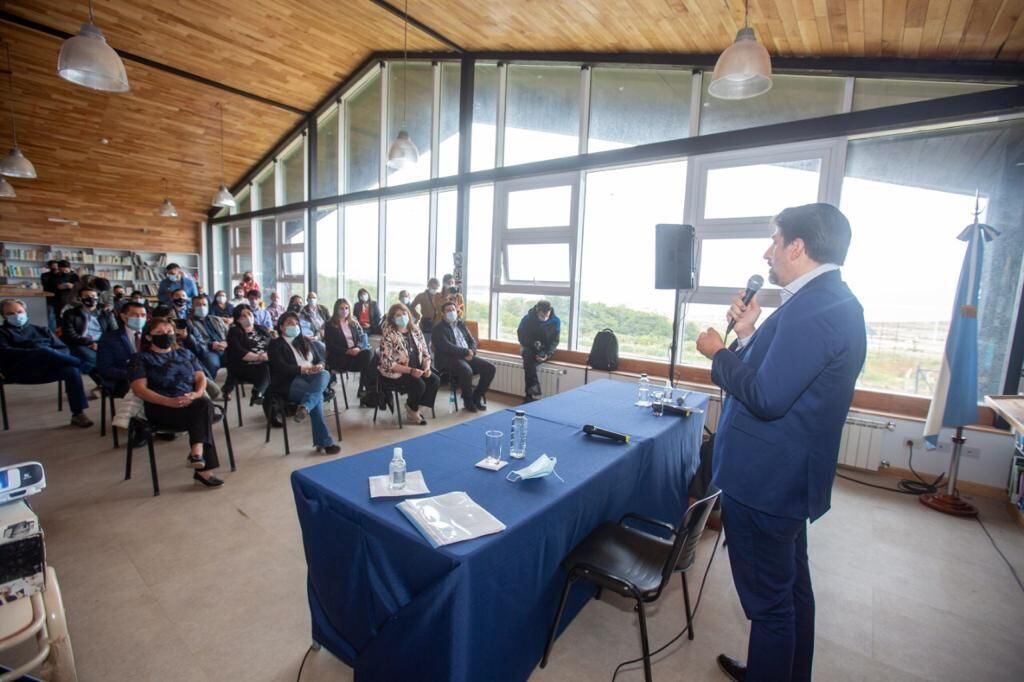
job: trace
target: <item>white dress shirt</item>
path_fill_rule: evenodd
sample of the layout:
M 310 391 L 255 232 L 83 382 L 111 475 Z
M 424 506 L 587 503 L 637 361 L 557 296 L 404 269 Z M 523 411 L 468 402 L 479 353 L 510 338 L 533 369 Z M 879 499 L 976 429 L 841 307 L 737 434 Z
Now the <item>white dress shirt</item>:
M 783 305 L 802 288 L 815 278 L 823 274 L 840 269 L 839 265 L 832 263 L 825 263 L 817 267 L 794 280 L 780 290 L 780 294 Z M 737 350 L 742 350 L 753 335 L 752 335 L 737 340 Z

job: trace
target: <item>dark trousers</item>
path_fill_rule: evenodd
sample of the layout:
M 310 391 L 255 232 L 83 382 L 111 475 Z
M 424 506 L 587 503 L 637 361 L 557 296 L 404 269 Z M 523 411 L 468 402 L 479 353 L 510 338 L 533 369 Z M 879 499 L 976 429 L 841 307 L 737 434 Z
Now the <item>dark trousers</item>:
M 456 360 L 449 358 L 445 359 L 445 367 L 452 377 L 452 381 L 457 382 L 460 388 L 460 393 L 464 400 L 469 400 L 473 397 L 481 397 L 485 395 L 495 375 L 496 370 L 495 365 L 475 355 L 469 362 L 463 358 Z M 475 393 L 472 388 L 472 378 L 475 374 L 480 376 Z
M 228 371 L 228 377 L 225 383 L 224 391 L 233 390 L 236 383 L 248 383 L 253 385 L 253 391 L 265 396 L 271 382 L 268 363 L 262 362 L 260 363 L 246 363 L 232 367 Z M 265 400 L 262 405 L 264 414 L 268 420 L 273 420 L 271 400 Z
M 523 362 L 525 378 L 525 384 L 528 394 L 533 386 L 540 393 L 540 384 L 537 369 L 540 364 L 536 359 L 536 352 L 526 349 L 521 349 L 521 355 Z
M 219 462 L 213 438 L 213 405 L 207 398 L 199 398 L 184 408 L 173 408 L 148 402 L 144 403 L 147 420 L 153 428 L 159 430 L 188 431 L 190 446 L 202 442 L 205 465 L 201 472 L 219 468 Z
M 89 375 L 95 369 L 97 360 L 97 352 L 88 346 L 70 346 L 70 352 L 82 362 L 79 368 L 80 375 Z
M 82 382 L 80 370 L 75 366 L 68 364 L 33 362 L 11 367 L 5 371 L 6 383 L 39 384 L 61 381 L 65 383 L 69 405 L 73 414 L 79 414 L 89 407 Z
M 408 406 L 413 410 L 418 410 L 421 405 L 432 408 L 440 384 L 440 380 L 436 372 L 432 372 L 430 376 L 417 378 L 410 374 L 402 375 L 395 381 L 406 395 Z
M 360 377 L 359 388 L 364 390 L 367 385 L 367 373 L 374 355 L 374 351 L 370 349 L 361 349 L 358 355 L 350 355 L 344 354 L 339 356 L 335 356 L 329 365 L 329 369 L 335 371 L 358 372 Z
M 806 520 L 772 516 L 746 506 L 723 493 L 721 497 L 722 514 L 733 578 L 744 612 L 752 624 L 748 646 L 746 680 L 750 682 L 773 681 L 807 682 L 811 680 L 814 639 L 814 600 L 808 566 Z
M 200 349 L 197 354 L 198 359 L 203 368 L 205 373 L 210 380 L 215 379 L 218 372 L 221 366 L 222 361 L 223 351 L 216 351 L 209 349 Z

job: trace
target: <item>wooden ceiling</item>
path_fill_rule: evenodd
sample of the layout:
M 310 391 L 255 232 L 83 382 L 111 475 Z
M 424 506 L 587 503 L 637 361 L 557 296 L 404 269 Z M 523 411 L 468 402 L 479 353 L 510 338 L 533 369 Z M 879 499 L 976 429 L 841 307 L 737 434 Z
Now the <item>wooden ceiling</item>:
M 0 201 L 0 239 L 117 246 L 134 244 L 171 249 L 198 249 L 197 223 L 204 218 L 213 192 L 221 180 L 218 101 L 225 106 L 225 179 L 229 185 L 241 178 L 300 118 L 298 114 L 126 59 L 131 92 L 124 95 L 101 94 L 64 82 L 54 74 L 60 39 L 7 21 L 0 21 L 0 37 L 11 43 L 20 144 L 39 172 L 36 181 L 12 180 L 19 198 Z M 402 49 L 402 20 L 372 0 L 95 0 L 95 19 L 114 48 L 307 112 L 374 52 Z M 410 0 L 410 14 L 468 50 L 717 53 L 731 42 L 743 16 L 743 0 L 563 0 Z M 1024 0 L 751 0 L 750 19 L 761 40 L 777 55 L 1024 60 Z M 61 32 L 76 33 L 87 14 L 86 0 L 0 0 L 1 11 Z M 412 26 L 408 33 L 410 51 L 446 51 L 447 45 Z M 172 198 L 182 216 L 176 220 L 155 215 L 165 193 Z M 0 153 L 10 145 L 9 122 L 0 120 Z M 80 221 L 77 228 L 49 222 L 50 216 Z

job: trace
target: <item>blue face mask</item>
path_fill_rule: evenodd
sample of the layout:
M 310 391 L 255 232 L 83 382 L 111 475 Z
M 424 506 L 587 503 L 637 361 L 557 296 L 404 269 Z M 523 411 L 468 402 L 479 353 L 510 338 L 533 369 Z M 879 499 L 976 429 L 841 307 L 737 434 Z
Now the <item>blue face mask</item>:
M 142 331 L 145 326 L 146 322 L 146 318 L 142 317 L 128 317 L 126 323 L 128 328 L 134 331 Z
M 208 308 L 204 306 L 194 308 L 194 316 L 199 319 L 205 318 L 208 313 Z
M 172 282 L 176 282 L 180 281 L 182 275 L 178 274 L 168 274 L 167 277 L 168 281 Z
M 300 333 L 300 327 L 296 325 L 291 325 L 283 328 L 284 336 L 290 339 L 296 338 Z
M 514 471 L 508 472 L 506 479 L 512 481 L 516 481 L 537 478 L 541 478 L 553 474 L 561 481 L 565 481 L 555 471 L 555 466 L 558 458 L 553 458 L 543 454 L 527 467 Z
M 404 315 L 398 315 L 394 320 L 396 327 L 400 329 L 404 329 L 408 324 L 408 316 Z
M 28 323 L 28 315 L 22 311 L 18 313 L 11 313 L 4 316 L 8 324 L 18 327 L 21 327 Z
M 454 311 L 449 311 L 445 313 L 446 320 L 450 323 L 455 323 L 457 319 L 457 313 Z

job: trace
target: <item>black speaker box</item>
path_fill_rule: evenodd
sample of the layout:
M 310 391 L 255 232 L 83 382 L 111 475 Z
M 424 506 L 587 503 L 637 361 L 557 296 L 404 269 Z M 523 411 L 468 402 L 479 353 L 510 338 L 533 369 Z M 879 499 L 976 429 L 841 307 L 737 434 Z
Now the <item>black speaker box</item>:
M 696 268 L 695 231 L 692 225 L 668 224 L 657 224 L 656 229 L 655 280 L 655 289 L 693 289 L 696 285 Z

